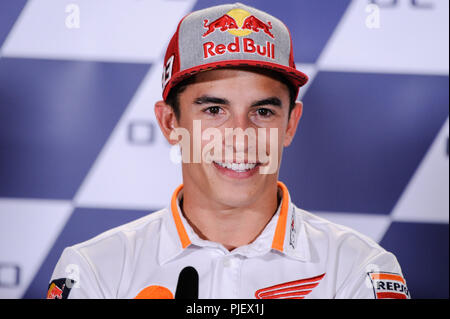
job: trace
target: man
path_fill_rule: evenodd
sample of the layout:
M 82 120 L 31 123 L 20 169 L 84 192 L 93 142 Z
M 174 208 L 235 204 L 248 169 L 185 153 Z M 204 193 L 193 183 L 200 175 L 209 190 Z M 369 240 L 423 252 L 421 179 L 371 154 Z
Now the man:
M 299 88 L 307 82 L 307 76 L 295 69 L 290 35 L 285 25 L 273 16 L 253 8 L 238 3 L 209 8 L 192 13 L 181 21 L 167 49 L 163 73 L 163 100 L 156 103 L 155 112 L 161 131 L 170 144 L 181 146 L 183 184 L 176 189 L 168 207 L 138 220 L 111 230 L 83 243 L 65 249 L 51 279 L 48 298 L 188 298 L 409 298 L 409 293 L 396 257 L 368 238 L 352 230 L 317 217 L 296 207 L 291 201 L 287 188 L 278 178 L 283 148 L 289 146 L 295 134 L 304 106 L 296 100 Z

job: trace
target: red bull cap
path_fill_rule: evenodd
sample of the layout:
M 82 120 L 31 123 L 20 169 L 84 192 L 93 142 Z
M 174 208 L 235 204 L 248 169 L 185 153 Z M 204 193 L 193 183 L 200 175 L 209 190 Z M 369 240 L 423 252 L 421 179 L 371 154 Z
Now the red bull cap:
M 200 72 L 227 67 L 255 67 L 273 70 L 284 76 L 297 90 L 308 81 L 308 76 L 296 69 L 293 55 L 292 40 L 288 28 L 278 19 L 260 10 L 239 3 L 216 6 L 190 13 L 181 20 L 174 35 L 169 43 L 165 56 L 162 80 L 163 96 L 164 101 L 173 87 L 181 81 Z

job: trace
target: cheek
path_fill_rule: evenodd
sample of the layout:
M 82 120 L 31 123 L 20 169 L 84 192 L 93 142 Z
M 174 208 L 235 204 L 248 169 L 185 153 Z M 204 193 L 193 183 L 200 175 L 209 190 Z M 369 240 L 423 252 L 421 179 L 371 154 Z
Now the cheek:
M 220 114 L 213 117 L 210 116 L 205 114 L 201 114 L 202 128 L 219 128 L 225 125 L 228 118 L 228 116 L 224 114 Z
M 280 154 L 283 147 L 284 143 L 285 136 L 280 128 L 276 127 L 272 128 L 258 129 L 258 141 L 257 145 L 258 149 L 258 153 L 262 151 L 262 153 L 267 155 L 276 152 Z
M 207 164 L 211 164 L 215 160 L 222 160 L 222 137 L 219 130 L 215 128 L 207 128 L 202 131 L 201 136 L 201 141 L 198 142 L 199 147 L 197 151 L 201 151 L 201 157 L 202 163 Z

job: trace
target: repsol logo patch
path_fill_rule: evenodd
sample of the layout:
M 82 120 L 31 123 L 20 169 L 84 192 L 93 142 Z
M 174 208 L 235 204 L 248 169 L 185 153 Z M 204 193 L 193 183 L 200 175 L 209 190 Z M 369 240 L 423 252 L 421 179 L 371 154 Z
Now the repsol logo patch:
M 410 299 L 410 294 L 404 279 L 400 274 L 384 272 L 370 272 L 368 274 L 372 283 L 376 300 L 377 299 Z

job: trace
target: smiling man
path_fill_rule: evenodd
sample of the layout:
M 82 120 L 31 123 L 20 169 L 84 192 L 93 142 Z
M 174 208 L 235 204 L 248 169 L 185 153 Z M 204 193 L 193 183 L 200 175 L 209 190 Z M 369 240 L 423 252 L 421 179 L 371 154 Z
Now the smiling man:
M 294 206 L 286 186 L 277 179 L 284 147 L 291 145 L 302 114 L 303 104 L 296 101 L 299 88 L 307 82 L 307 76 L 295 68 L 290 35 L 285 25 L 275 17 L 251 7 L 237 3 L 218 6 L 191 13 L 182 20 L 169 44 L 165 57 L 163 75 L 163 99 L 155 104 L 155 114 L 163 134 L 172 145 L 180 145 L 183 160 L 182 165 L 183 184 L 176 189 L 167 208 L 102 234 L 88 241 L 65 249 L 52 277 L 49 287 L 48 298 L 288 298 L 410 298 L 399 264 L 395 257 L 368 238 L 352 230 L 317 217 Z
M 210 156 L 211 160 L 205 161 L 205 151 L 199 164 L 189 159 L 183 165 L 183 209 L 188 221 L 202 238 L 223 244 L 229 250 L 245 245 L 255 240 L 273 216 L 279 204 L 277 178 L 283 147 L 290 145 L 302 112 L 302 104 L 298 102 L 291 104 L 292 99 L 288 86 L 273 75 L 272 71 L 243 68 L 225 68 L 199 73 L 177 95 L 179 115 L 174 113 L 174 106 L 161 101 L 156 104 L 156 115 L 162 131 L 169 141 L 177 143 L 170 137 L 173 131 L 180 127 L 187 130 L 191 139 L 184 148 L 189 147 L 190 155 L 196 152 L 192 145 L 199 144 L 202 151 L 209 141 L 194 133 L 194 123 L 199 120 L 203 132 L 215 128 L 219 141 L 212 150 L 216 153 Z M 263 164 L 257 155 L 264 148 L 264 158 L 271 159 Z M 276 166 L 271 174 L 264 172 L 263 167 Z M 242 134 L 253 129 L 253 139 Z M 256 146 L 263 136 L 267 144 Z M 242 132 L 240 148 L 236 145 Z M 229 156 L 225 156 L 226 149 L 230 149 Z M 272 128 L 272 140 L 268 137 Z M 252 150 L 254 156 L 249 156 Z M 195 138 L 201 140 L 196 143 Z M 273 150 L 273 154 L 266 154 Z

